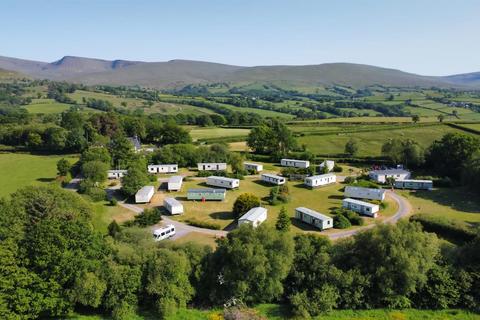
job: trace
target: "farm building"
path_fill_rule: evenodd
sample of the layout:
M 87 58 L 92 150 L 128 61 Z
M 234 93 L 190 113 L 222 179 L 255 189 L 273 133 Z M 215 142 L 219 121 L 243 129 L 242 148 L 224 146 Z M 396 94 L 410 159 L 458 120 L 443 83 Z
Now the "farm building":
M 227 164 L 225 163 L 198 163 L 197 166 L 198 170 L 201 171 L 219 171 L 226 170 L 227 168 Z
M 135 195 L 135 202 L 138 203 L 149 203 L 154 194 L 155 188 L 152 186 L 144 186 L 140 190 L 139 189 Z
M 331 160 L 326 160 L 322 162 L 322 163 L 318 166 L 323 169 L 326 166 L 329 172 L 333 170 L 335 165 L 335 162 Z
M 200 188 L 202 189 L 189 189 L 187 193 L 187 199 L 190 200 L 200 200 L 204 201 L 211 200 L 223 201 L 225 199 L 226 193 L 226 189 Z
M 349 186 L 345 186 L 344 196 L 348 198 L 356 198 L 365 199 L 378 200 L 383 201 L 385 197 L 385 190 L 381 189 L 377 189 L 361 187 Z
M 268 183 L 272 184 L 279 185 L 285 184 L 286 180 L 285 178 L 277 175 L 271 174 L 262 174 L 261 176 L 261 180 Z
M 387 178 L 392 178 L 396 180 L 404 180 L 409 178 L 411 174 L 409 171 L 402 169 L 388 169 L 384 170 L 374 170 L 369 172 L 369 177 L 373 180 L 379 183 L 385 183 L 387 180 Z
M 250 163 L 245 162 L 244 165 L 244 169 L 246 170 L 259 172 L 263 171 L 263 166 L 262 164 Z
M 262 207 L 255 207 L 249 210 L 249 211 L 239 218 L 238 223 L 239 226 L 246 223 L 250 224 L 254 227 L 258 226 L 267 219 L 267 209 Z
M 431 180 L 410 180 L 406 179 L 408 180 L 399 180 L 394 182 L 394 187 L 396 188 L 403 189 L 424 190 L 432 190 L 433 188 L 433 181 Z
M 281 166 L 290 167 L 303 168 L 307 168 L 310 166 L 310 162 L 308 160 L 304 160 L 286 159 L 281 159 Z
M 303 207 L 299 207 L 295 209 L 295 218 L 303 222 L 311 225 L 321 230 L 328 229 L 333 227 L 333 219 L 330 217 L 319 213 L 313 210 Z
M 176 199 L 171 197 L 167 197 L 166 199 L 165 197 L 163 204 L 164 206 L 170 214 L 174 215 L 183 213 L 184 209 L 183 210 L 183 205 L 177 200 Z
M 315 187 L 322 186 L 334 183 L 336 182 L 336 175 L 332 173 L 327 173 L 329 174 L 318 175 L 307 177 L 304 180 L 304 184 L 312 188 Z
M 174 173 L 178 172 L 178 165 L 176 164 L 160 164 L 156 165 L 148 165 L 147 169 L 149 173 Z
M 119 179 L 123 177 L 127 172 L 129 170 L 108 170 L 107 173 L 107 177 L 110 179 Z
M 211 177 L 207 177 L 207 181 L 206 182 L 208 185 L 230 189 L 238 188 L 239 186 L 240 180 L 238 179 L 224 177 L 218 176 L 209 176 Z
M 351 210 L 360 214 L 376 218 L 379 210 L 379 205 L 366 202 L 349 198 L 343 199 L 341 207 Z
M 175 226 L 171 224 L 162 228 L 156 229 L 153 232 L 153 236 L 155 241 L 160 241 L 171 237 L 175 235 L 176 233 Z
M 167 189 L 170 191 L 178 191 L 181 189 L 183 182 L 183 177 L 181 176 L 173 176 L 168 179 L 168 183 Z

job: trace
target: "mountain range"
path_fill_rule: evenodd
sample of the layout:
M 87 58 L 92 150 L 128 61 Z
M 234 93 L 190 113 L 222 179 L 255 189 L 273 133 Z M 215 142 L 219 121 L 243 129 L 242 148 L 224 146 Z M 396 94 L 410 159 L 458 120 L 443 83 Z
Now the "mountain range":
M 367 65 L 348 63 L 329 63 L 314 65 L 306 65 L 292 66 L 280 65 L 245 67 L 208 62 L 185 60 L 173 60 L 165 62 L 150 62 L 119 60 L 105 60 L 70 56 L 66 56 L 57 61 L 51 62 L 44 62 L 5 57 L 0 56 L 0 69 L 17 72 L 32 78 L 41 79 L 60 80 L 91 85 L 102 84 L 131 86 L 136 85 L 153 88 L 177 88 L 190 84 L 227 83 L 239 84 L 258 83 L 265 83 L 297 87 L 342 85 L 358 88 L 374 85 L 378 85 L 402 87 L 448 87 L 480 89 L 480 72 L 447 76 L 424 76 L 397 70 Z

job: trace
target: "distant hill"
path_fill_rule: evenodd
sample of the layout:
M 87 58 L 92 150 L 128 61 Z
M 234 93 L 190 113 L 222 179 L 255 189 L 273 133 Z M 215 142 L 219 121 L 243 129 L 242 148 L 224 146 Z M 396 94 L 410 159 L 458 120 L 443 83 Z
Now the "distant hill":
M 17 72 L 3 69 L 0 68 L 0 80 L 12 80 L 19 79 L 28 78 L 28 77 L 24 75 Z
M 20 72 L 35 78 L 43 78 L 55 80 L 61 80 L 89 84 L 134 85 L 156 88 L 165 88 L 180 87 L 190 84 L 196 84 L 222 82 L 235 83 L 251 83 L 255 82 L 275 84 L 297 87 L 342 85 L 360 88 L 372 85 L 379 85 L 405 87 L 412 87 L 416 86 L 427 87 L 435 86 L 442 87 L 461 87 L 476 86 L 480 88 L 479 73 L 441 77 L 422 76 L 397 70 L 366 65 L 346 63 L 332 63 L 315 65 L 293 66 L 267 66 L 245 67 L 198 61 L 180 60 L 174 60 L 166 62 L 149 62 L 118 60 L 113 61 L 78 57 L 67 56 L 57 61 L 49 63 L 5 57 L 0 57 L 0 68 Z

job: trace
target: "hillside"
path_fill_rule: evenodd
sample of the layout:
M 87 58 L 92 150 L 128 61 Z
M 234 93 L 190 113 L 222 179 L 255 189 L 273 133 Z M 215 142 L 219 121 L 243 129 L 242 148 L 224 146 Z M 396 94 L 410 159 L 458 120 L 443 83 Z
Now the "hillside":
M 260 83 L 281 84 L 285 86 L 300 87 L 342 85 L 358 88 L 374 85 L 405 87 L 433 87 L 467 87 L 472 85 L 480 87 L 479 74 L 458 75 L 446 77 L 435 77 L 423 76 L 405 72 L 398 70 L 365 65 L 346 63 L 332 63 L 315 65 L 293 66 L 267 66 L 245 67 L 206 62 L 185 60 L 174 60 L 166 62 L 147 62 L 120 60 L 106 60 L 67 56 L 57 61 L 50 63 L 5 57 L 0 57 L 0 68 L 20 72 L 35 78 L 43 78 L 55 80 L 63 80 L 88 84 L 133 85 L 156 88 L 180 87 L 191 84 L 225 82 L 234 84 L 259 82 Z

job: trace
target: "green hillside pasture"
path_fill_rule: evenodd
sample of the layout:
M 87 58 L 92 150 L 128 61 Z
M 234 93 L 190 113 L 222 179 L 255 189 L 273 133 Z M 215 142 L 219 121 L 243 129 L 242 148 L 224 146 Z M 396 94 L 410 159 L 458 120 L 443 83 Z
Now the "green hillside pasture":
M 52 156 L 34 155 L 22 153 L 0 153 L 0 175 L 4 181 L 0 185 L 0 197 L 7 196 L 22 187 L 30 185 L 39 185 L 55 181 L 56 173 L 57 173 L 56 166 L 57 161 L 62 158 L 66 158 L 72 163 L 77 161 L 78 157 L 69 155 L 61 156 Z
M 480 131 L 480 123 L 468 123 L 464 124 L 462 123 L 457 124 L 463 127 L 476 130 Z
M 333 118 L 321 120 L 314 120 L 318 122 L 337 123 L 396 123 L 411 123 L 412 121 L 411 117 L 352 117 L 348 118 Z M 433 118 L 421 118 L 419 122 L 437 122 L 438 120 L 432 117 Z
M 411 128 L 393 129 L 379 131 L 350 133 L 343 133 L 320 136 L 306 136 L 297 138 L 300 144 L 306 144 L 308 149 L 315 154 L 322 154 L 333 155 L 343 153 L 346 142 L 353 138 L 358 142 L 360 156 L 381 156 L 381 148 L 384 142 L 391 138 L 408 139 L 412 139 L 416 141 L 423 147 L 428 147 L 434 140 L 439 139 L 445 134 L 449 132 L 460 132 L 462 131 L 439 124 L 438 126 L 416 127 Z
M 22 106 L 26 108 L 29 113 L 38 114 L 42 113 L 45 114 L 50 114 L 61 113 L 69 109 L 71 105 L 63 103 L 59 103 L 52 99 L 33 99 L 29 105 Z
M 250 133 L 250 129 L 238 128 L 224 128 L 214 127 L 210 128 L 194 127 L 186 127 L 189 128 L 193 128 L 190 130 L 190 134 L 193 140 L 195 141 L 199 139 L 206 139 L 223 137 L 246 136 Z

